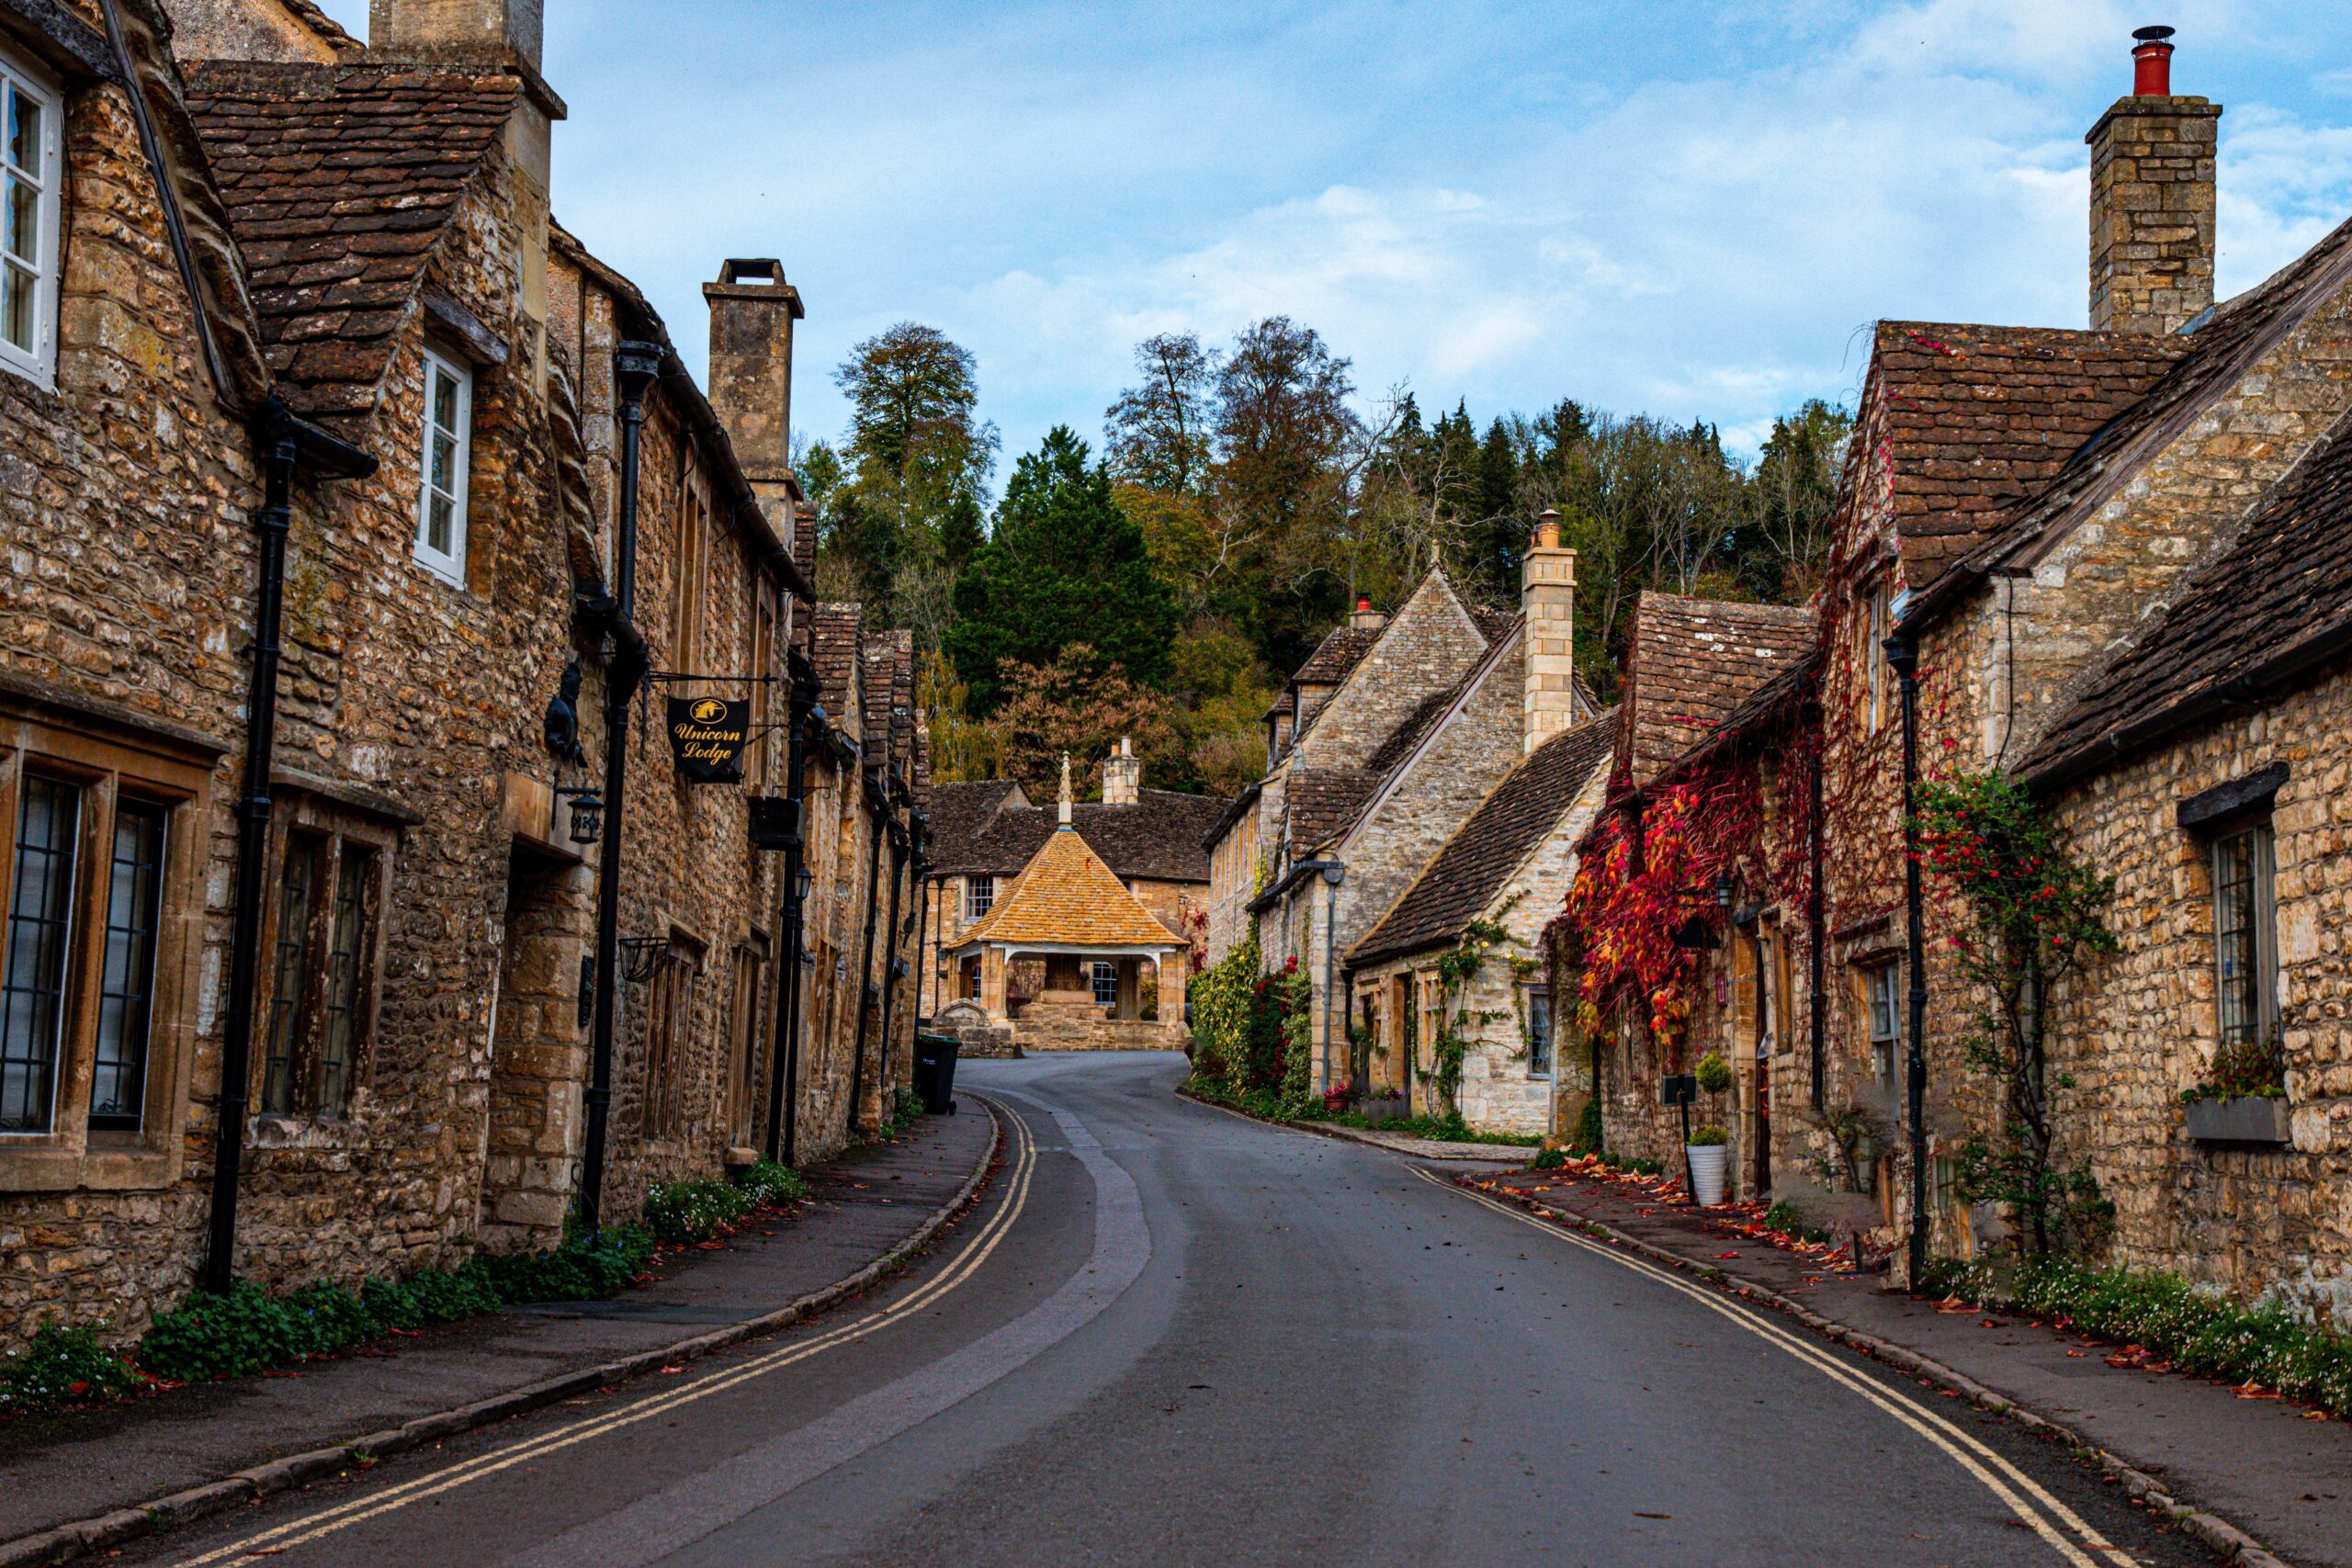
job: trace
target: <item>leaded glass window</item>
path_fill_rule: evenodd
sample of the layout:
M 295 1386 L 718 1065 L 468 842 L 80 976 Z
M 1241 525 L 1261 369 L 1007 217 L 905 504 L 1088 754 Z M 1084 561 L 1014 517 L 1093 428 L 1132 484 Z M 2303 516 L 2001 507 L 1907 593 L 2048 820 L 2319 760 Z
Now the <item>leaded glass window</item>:
M 107 896 L 104 957 L 95 1043 L 90 1119 L 93 1129 L 138 1130 L 142 1119 L 161 901 L 167 811 L 160 805 L 122 798 L 117 803 Z
M 0 965 L 0 1134 L 45 1134 L 54 1118 L 60 1050 L 64 1022 L 63 988 L 71 935 L 82 792 L 77 785 L 28 774 L 22 779 L 9 897 L 5 965 Z

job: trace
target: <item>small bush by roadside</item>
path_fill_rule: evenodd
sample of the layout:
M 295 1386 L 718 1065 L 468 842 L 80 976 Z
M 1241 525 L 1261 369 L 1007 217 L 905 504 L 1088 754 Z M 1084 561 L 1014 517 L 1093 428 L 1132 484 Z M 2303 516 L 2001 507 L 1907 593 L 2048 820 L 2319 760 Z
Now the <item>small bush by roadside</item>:
M 44 1410 L 70 1402 L 119 1399 L 137 1393 L 152 1380 L 99 1341 L 93 1329 L 50 1324 L 40 1328 L 23 1350 L 0 1360 L 0 1416 Z
M 2022 1262 L 2007 1279 L 1988 1266 L 1944 1259 L 1931 1265 L 1921 1284 L 1926 1294 L 1951 1296 L 2047 1319 L 2054 1325 L 2143 1349 L 2160 1365 L 2278 1392 L 2343 1416 L 2352 1416 L 2352 1340 L 2302 1321 L 2280 1303 L 2249 1307 L 2201 1290 L 2174 1274 L 2120 1269 L 2097 1269 L 2058 1259 Z

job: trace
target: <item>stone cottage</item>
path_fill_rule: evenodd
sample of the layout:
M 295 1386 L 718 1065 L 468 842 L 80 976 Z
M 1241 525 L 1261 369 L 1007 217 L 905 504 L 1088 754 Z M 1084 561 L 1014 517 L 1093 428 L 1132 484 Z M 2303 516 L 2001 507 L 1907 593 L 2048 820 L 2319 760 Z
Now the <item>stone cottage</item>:
M 807 628 L 808 538 L 786 462 L 790 325 L 801 307 L 774 263 L 729 263 L 711 292 L 717 403 L 693 384 L 643 296 L 551 221 L 545 173 L 561 102 L 538 75 L 537 6 L 379 0 L 365 49 L 310 6 L 276 0 L 119 0 L 119 48 L 95 4 L 0 10 L 0 76 L 39 147 L 21 173 L 45 220 L 0 359 L 11 570 L 0 593 L 0 892 L 12 921 L 0 1066 L 0 1317 L 13 1337 L 57 1316 L 130 1333 L 189 1287 L 207 1260 L 272 1285 L 391 1273 L 553 1238 L 576 1194 L 591 1088 L 584 1045 L 595 875 L 578 794 L 602 772 L 603 695 L 616 650 L 642 649 L 655 691 L 774 700 Z M 759 1145 L 774 1042 L 781 877 L 749 841 L 743 790 L 682 784 L 666 753 L 632 749 L 605 1213 L 626 1217 L 651 1181 L 716 1173 Z M 649 344 L 634 617 L 612 595 L 620 394 L 614 356 L 622 340 Z M 779 791 L 776 742 L 745 759 L 752 789 Z M 276 698 L 268 766 L 243 720 Z
M 1506 615 L 1466 603 L 1441 570 L 1429 574 L 1391 617 L 1363 608 L 1349 626 L 1334 631 L 1293 680 L 1269 722 L 1270 773 L 1220 819 L 1211 835 L 1211 961 L 1256 930 L 1269 968 L 1294 961 L 1312 979 L 1312 1091 L 1351 1082 L 1347 985 L 1340 959 L 1408 887 L 1436 852 L 1539 740 L 1589 719 L 1595 706 L 1572 672 L 1574 552 L 1559 546 L 1555 517 L 1528 552 L 1521 615 Z
M 1611 712 L 1541 741 L 1473 812 L 1371 931 L 1345 953 L 1351 981 L 1350 1077 L 1371 1096 L 1393 1096 L 1405 1114 L 1458 1112 L 1478 1130 L 1546 1136 L 1574 1123 L 1591 1088 L 1589 1064 L 1557 1059 L 1555 1002 L 1543 953 L 1544 931 L 1566 896 L 1575 867 L 1575 851 L 1605 797 L 1616 733 Z M 1438 967 L 1446 954 L 1484 947 L 1476 973 L 1451 986 Z M 1461 1040 L 1458 1062 L 1440 1065 L 1440 1041 Z M 1459 1079 L 1449 1095 L 1439 1078 Z

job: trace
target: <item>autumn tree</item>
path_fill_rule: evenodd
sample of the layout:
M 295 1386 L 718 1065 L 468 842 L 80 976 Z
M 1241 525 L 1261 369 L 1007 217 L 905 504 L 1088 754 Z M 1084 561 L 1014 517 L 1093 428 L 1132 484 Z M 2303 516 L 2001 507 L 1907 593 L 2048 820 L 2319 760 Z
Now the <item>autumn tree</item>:
M 1182 763 L 1181 738 L 1170 698 L 1126 678 L 1094 648 L 1075 642 L 1041 665 L 1007 661 L 1001 672 L 1001 701 L 987 723 L 998 749 L 1001 776 L 1018 781 L 1034 801 L 1057 798 L 1061 757 L 1068 752 L 1085 794 L 1100 795 L 1099 762 L 1123 737 L 1131 739 L 1149 778 L 1165 779 Z

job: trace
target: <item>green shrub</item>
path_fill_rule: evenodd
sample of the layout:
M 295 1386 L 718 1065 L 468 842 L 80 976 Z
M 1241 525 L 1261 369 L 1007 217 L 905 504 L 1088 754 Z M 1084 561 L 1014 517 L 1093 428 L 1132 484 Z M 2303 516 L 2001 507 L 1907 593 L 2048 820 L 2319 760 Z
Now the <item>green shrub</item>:
M 657 1185 L 648 1192 L 643 1210 L 644 1222 L 658 1240 L 670 1245 L 691 1245 L 715 1239 L 731 1230 L 752 1209 L 752 1201 L 726 1180 L 706 1179 Z
M 737 1187 L 752 1203 L 758 1206 L 779 1207 L 807 1200 L 810 1189 L 799 1173 L 786 1166 L 763 1158 L 741 1170 L 735 1178 Z
M 910 1088 L 899 1086 L 893 1090 L 889 1111 L 876 1134 L 877 1141 L 894 1140 L 914 1126 L 927 1112 L 920 1095 Z
M 1568 1146 L 1570 1152 L 1581 1157 L 1603 1153 L 1605 1136 L 1600 1099 L 1597 1094 L 1587 1099 Z
M 642 1224 L 605 1226 L 592 1247 L 573 1220 L 567 1220 L 564 1240 L 557 1248 L 537 1253 L 482 1258 L 471 1266 L 502 1300 L 513 1303 L 602 1299 L 618 1292 L 643 1272 L 654 1255 L 654 1236 Z
M 1703 1125 L 1693 1131 L 1688 1139 L 1688 1147 L 1713 1147 L 1724 1146 L 1728 1144 L 1728 1134 L 1724 1128 L 1714 1125 Z
M 1733 1069 L 1720 1054 L 1711 1051 L 1705 1055 L 1696 1066 L 1693 1075 L 1698 1088 L 1710 1094 L 1720 1094 L 1730 1089 L 1734 1080 Z
M 2280 1303 L 2248 1307 L 2168 1273 L 2095 1269 L 2056 1259 L 2027 1260 L 2005 1284 L 1991 1268 L 1946 1259 L 1930 1266 L 1921 1284 L 1929 1293 L 1952 1294 L 2047 1318 L 2068 1320 L 2073 1328 L 2109 1340 L 2139 1345 L 2187 1372 L 2242 1382 L 2249 1380 L 2342 1416 L 2352 1416 L 2352 1339 L 2306 1324 Z
M 28 1347 L 0 1363 L 0 1416 L 43 1410 L 70 1401 L 118 1399 L 130 1394 L 147 1380 L 136 1369 L 99 1342 L 94 1331 L 86 1327 L 70 1328 L 53 1323 L 40 1328 Z
M 1546 1170 L 1557 1168 L 1564 1166 L 1568 1156 L 1565 1149 L 1555 1147 L 1539 1148 L 1529 1168 L 1537 1170 Z
M 304 1353 L 308 1337 L 292 1312 L 249 1281 L 238 1281 L 225 1296 L 199 1291 L 179 1305 L 158 1314 L 138 1350 L 139 1364 L 153 1376 L 190 1382 L 222 1376 L 241 1376 L 290 1364 Z
M 290 1292 L 273 1303 L 286 1316 L 288 1334 L 301 1357 L 329 1354 L 380 1333 L 360 1297 L 332 1283 L 320 1282 Z
M 1781 1200 L 1771 1204 L 1763 1217 L 1762 1224 L 1766 1229 L 1809 1241 L 1820 1242 L 1830 1239 L 1829 1233 L 1809 1224 L 1803 1210 L 1790 1201 Z

